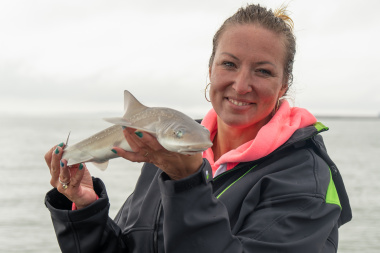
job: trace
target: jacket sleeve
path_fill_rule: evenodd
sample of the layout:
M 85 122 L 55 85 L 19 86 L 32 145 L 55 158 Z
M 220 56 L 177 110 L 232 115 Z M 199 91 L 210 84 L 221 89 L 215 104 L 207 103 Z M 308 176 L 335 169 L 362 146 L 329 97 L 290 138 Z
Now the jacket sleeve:
M 72 202 L 68 200 L 65 196 L 61 194 L 55 189 L 47 193 L 45 200 L 45 204 L 51 213 L 51 217 L 61 251 L 69 253 L 82 252 L 80 253 L 107 252 L 128 252 L 123 241 L 121 230 L 108 215 L 109 207 L 108 197 L 103 182 L 99 179 L 93 178 L 94 188 L 99 197 L 99 199 L 87 207 L 79 210 L 71 211 Z
M 171 181 L 166 174 L 162 173 L 160 180 L 160 185 L 164 215 L 164 223 L 165 245 L 166 252 L 174 253 L 195 252 L 199 253 L 256 252 L 264 253 L 275 252 L 303 253 L 308 252 L 336 252 L 336 244 L 328 242 L 329 236 L 337 237 L 337 222 L 340 212 L 339 206 L 325 203 L 324 198 L 315 193 L 304 192 L 302 187 L 298 188 L 292 182 L 297 180 L 293 173 L 301 172 L 309 169 L 304 166 L 311 167 L 311 173 L 316 173 L 312 166 L 320 166 L 309 162 L 295 165 L 287 172 L 287 176 L 280 172 L 271 174 L 264 177 L 249 191 L 244 200 L 241 209 L 236 214 L 237 222 L 231 227 L 231 218 L 226 207 L 225 202 L 232 198 L 225 198 L 223 202 L 212 195 L 212 185 L 209 181 L 208 176 L 211 172 L 210 165 L 206 161 L 198 173 L 179 181 Z M 306 182 L 299 185 L 310 184 L 315 188 L 315 182 Z M 235 194 L 239 194 L 239 188 L 237 184 Z M 226 189 L 232 193 L 235 189 Z M 294 177 L 287 181 L 287 177 Z M 288 167 L 288 163 L 282 166 Z

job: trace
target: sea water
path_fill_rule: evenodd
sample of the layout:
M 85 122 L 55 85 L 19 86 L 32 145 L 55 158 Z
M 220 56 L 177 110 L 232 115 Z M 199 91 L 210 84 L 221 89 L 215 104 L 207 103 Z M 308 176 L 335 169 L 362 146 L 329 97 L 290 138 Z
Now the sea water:
M 71 130 L 70 142 L 74 143 L 109 126 L 109 124 L 102 121 L 96 116 L 84 118 L 76 117 L 26 117 L 20 118 L 8 116 L 0 116 L 0 245 L 0 252 L 45 253 L 60 252 L 49 213 L 44 204 L 45 193 L 51 189 L 49 171 L 44 160 L 44 155 L 53 145 L 66 141 L 67 134 Z M 380 243 L 380 178 L 379 168 L 380 164 L 380 119 L 336 118 L 319 118 L 330 130 L 322 134 L 331 157 L 337 165 L 343 177 L 350 199 L 353 212 L 353 220 L 340 228 L 339 253 L 356 252 L 366 253 L 379 251 Z M 88 165 L 92 175 L 99 177 L 105 182 L 111 203 L 110 216 L 114 217 L 122 204 L 133 190 L 138 176 L 140 172 L 141 164 L 136 164 L 120 159 L 112 159 L 107 171 L 101 171 Z

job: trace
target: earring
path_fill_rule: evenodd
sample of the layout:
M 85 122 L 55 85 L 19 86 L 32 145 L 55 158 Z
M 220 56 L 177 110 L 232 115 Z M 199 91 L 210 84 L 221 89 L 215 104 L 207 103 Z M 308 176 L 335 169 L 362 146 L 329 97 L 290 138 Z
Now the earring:
M 272 112 L 272 116 L 274 116 L 278 110 L 280 105 L 280 99 L 278 99 L 276 103 L 276 105 L 273 110 Z
M 212 83 L 208 83 L 206 86 L 204 95 L 206 100 L 206 101 L 211 102 L 207 97 L 207 92 L 208 88 L 211 84 Z
M 280 103 L 280 99 L 278 99 L 275 110 L 275 112 L 277 112 L 279 108 Z

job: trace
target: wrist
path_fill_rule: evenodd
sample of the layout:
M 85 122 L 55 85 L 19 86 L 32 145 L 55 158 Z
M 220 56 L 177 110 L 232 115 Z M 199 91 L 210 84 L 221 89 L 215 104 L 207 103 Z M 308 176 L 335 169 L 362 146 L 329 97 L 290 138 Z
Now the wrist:
M 98 195 L 94 192 L 94 196 L 93 196 L 85 201 L 81 200 L 76 201 L 72 203 L 72 210 L 79 210 L 84 208 L 90 205 L 95 202 L 95 201 L 99 199 Z
M 180 180 L 184 178 L 188 177 L 196 173 L 201 167 L 203 163 L 203 159 L 201 153 L 199 154 L 192 155 L 190 156 L 186 156 L 183 160 L 183 166 L 180 167 L 170 171 L 166 171 L 166 174 L 173 180 Z
M 159 183 L 161 188 L 161 192 L 166 196 L 171 196 L 174 194 L 178 194 L 189 191 L 202 185 L 209 185 L 209 182 L 213 180 L 212 174 L 212 170 L 208 162 L 204 159 L 201 166 L 197 172 L 187 177 L 180 180 L 174 180 L 166 173 L 161 173 Z

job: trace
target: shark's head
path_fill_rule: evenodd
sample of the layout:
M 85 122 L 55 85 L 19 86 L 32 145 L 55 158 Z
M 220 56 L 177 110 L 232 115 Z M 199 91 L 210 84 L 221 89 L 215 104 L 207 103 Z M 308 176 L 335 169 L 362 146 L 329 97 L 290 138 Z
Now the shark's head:
M 193 154 L 201 152 L 207 149 L 214 144 L 210 141 L 210 134 L 208 130 L 203 126 L 199 124 L 193 120 L 190 122 L 186 122 L 186 124 L 180 124 L 177 122 L 172 123 L 158 131 L 157 139 L 164 148 L 170 151 L 185 154 Z

